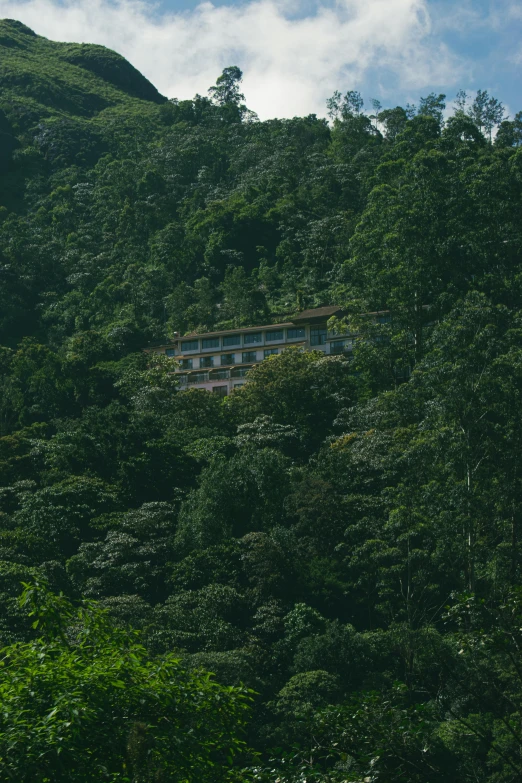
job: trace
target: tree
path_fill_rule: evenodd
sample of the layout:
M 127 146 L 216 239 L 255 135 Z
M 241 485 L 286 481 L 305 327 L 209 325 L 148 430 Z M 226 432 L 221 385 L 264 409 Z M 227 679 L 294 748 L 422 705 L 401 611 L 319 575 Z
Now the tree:
M 505 112 L 503 105 L 499 100 L 489 95 L 488 91 L 479 89 L 469 110 L 469 114 L 481 131 L 483 127 L 491 142 L 493 128 L 501 123 L 504 118 Z
M 248 276 L 243 266 L 235 266 L 229 265 L 226 270 L 224 279 L 221 285 L 221 289 L 224 298 L 222 311 L 224 317 L 232 320 L 234 326 L 238 327 L 247 324 L 251 324 L 259 320 L 262 316 L 266 316 L 267 307 L 265 299 L 255 279 L 254 275 Z
M 209 88 L 208 92 L 214 103 L 221 107 L 223 118 L 230 122 L 235 122 L 242 121 L 244 118 L 255 119 L 255 114 L 247 109 L 245 105 L 240 102 L 245 100 L 244 94 L 240 92 L 240 84 L 243 78 L 243 74 L 241 70 L 238 66 L 229 66 L 223 70 L 222 74 L 218 78 L 215 85 Z
M 198 488 L 190 493 L 182 505 L 179 519 L 178 542 L 183 549 L 205 548 L 211 545 L 223 543 L 232 537 L 240 537 L 249 532 L 271 529 L 280 520 L 283 500 L 288 492 L 290 460 L 274 449 L 264 448 L 259 450 L 245 449 L 228 458 L 219 453 L 200 474 Z
M 32 562 L 38 564 L 47 560 L 61 560 L 75 554 L 81 541 L 91 540 L 95 534 L 95 521 L 101 514 L 113 512 L 118 506 L 118 499 L 113 487 L 107 485 L 99 479 L 86 476 L 71 476 L 65 480 L 37 490 L 33 492 L 27 490 L 20 495 L 19 507 L 12 515 L 11 526 L 16 537 L 17 549 L 25 551 L 25 557 L 30 557 Z
M 408 119 L 405 110 L 401 107 L 397 107 L 393 109 L 385 109 L 378 112 L 377 119 L 380 124 L 384 126 L 386 138 L 391 141 L 395 140 L 398 134 L 402 132 Z
M 370 101 L 374 113 L 369 118 L 375 120 L 375 127 L 377 127 L 378 117 L 379 114 L 382 110 L 382 104 L 378 99 L 372 98 Z
M 336 411 L 352 399 L 355 393 L 355 381 L 347 362 L 342 357 L 326 357 L 318 352 L 303 353 L 298 349 L 290 348 L 256 366 L 249 374 L 249 382 L 240 394 L 231 396 L 227 404 L 231 413 L 242 423 L 252 421 L 261 415 L 270 415 L 277 424 L 293 426 L 297 429 L 306 448 L 311 448 L 325 437 L 331 427 Z
M 4 647 L 1 652 L 0 685 L 2 712 L 0 719 L 0 775 L 3 780 L 37 783 L 53 780 L 59 783 L 94 783 L 100 781 L 171 781 L 178 783 L 234 780 L 233 756 L 244 747 L 241 736 L 247 714 L 249 697 L 245 689 L 219 686 L 208 673 L 186 671 L 172 654 L 160 659 L 152 659 L 141 644 L 138 633 L 115 628 L 105 612 L 86 602 L 75 609 L 65 597 L 50 594 L 40 584 L 26 585 L 21 598 L 22 605 L 28 609 L 41 636 L 34 641 Z
M 182 592 L 176 595 L 171 595 L 165 603 L 156 607 L 154 629 L 150 636 L 149 644 L 161 652 L 176 649 L 192 653 L 216 651 L 227 651 L 245 646 L 245 638 L 243 625 L 246 614 L 246 599 L 238 591 L 228 585 L 210 584 L 198 590 Z
M 186 309 L 186 317 L 191 328 L 207 329 L 211 329 L 215 322 L 216 292 L 208 277 L 204 276 L 195 280 L 193 288 L 195 302 Z
M 467 772 L 471 781 L 488 769 L 487 781 L 516 781 L 522 775 L 521 752 L 521 738 L 522 677 L 518 663 L 521 640 L 522 599 L 520 585 L 501 596 L 484 599 L 468 592 L 454 597 L 446 617 L 453 629 L 454 659 L 446 674 L 448 681 L 444 700 L 448 716 L 439 733 L 449 749 L 461 755 L 463 771 Z
M 332 97 L 327 100 L 327 105 L 328 113 L 332 120 L 340 121 L 352 116 L 358 116 L 361 114 L 364 104 L 362 97 L 358 91 L 347 91 L 344 97 L 339 91 L 335 91 Z
M 501 147 L 520 147 L 522 144 L 522 112 L 518 112 L 512 121 L 504 120 L 500 123 L 497 134 L 495 138 L 495 145 Z
M 434 117 L 441 127 L 443 123 L 443 113 L 446 106 L 445 100 L 446 96 L 445 94 L 436 95 L 435 93 L 431 93 L 425 98 L 421 98 L 418 109 L 418 114 L 421 115 Z
M 240 91 L 239 86 L 243 78 L 243 74 L 240 68 L 236 66 L 229 66 L 223 70 L 222 74 L 217 78 L 215 86 L 209 88 L 209 93 L 215 102 L 221 106 L 233 104 L 239 105 L 240 101 L 244 100 L 244 96 Z
M 454 106 L 455 106 L 456 113 L 465 113 L 467 102 L 467 94 L 465 90 L 460 89 L 457 93 Z
M 146 504 L 139 509 L 130 511 L 123 515 L 112 514 L 108 523 L 110 527 L 104 541 L 88 542 L 84 539 L 77 554 L 68 560 L 67 569 L 70 576 L 83 595 L 97 599 L 109 596 L 138 595 L 153 604 L 165 598 L 166 563 L 173 557 L 173 546 L 176 523 L 176 510 L 171 504 L 158 502 Z

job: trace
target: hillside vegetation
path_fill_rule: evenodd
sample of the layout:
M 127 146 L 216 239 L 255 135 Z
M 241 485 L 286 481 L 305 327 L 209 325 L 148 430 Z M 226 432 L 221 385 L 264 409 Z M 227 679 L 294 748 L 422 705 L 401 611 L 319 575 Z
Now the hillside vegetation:
M 500 102 L 481 90 L 472 100 L 461 93 L 447 120 L 445 96 L 430 94 L 413 106 L 364 110 L 359 93 L 336 94 L 327 102 L 330 120 L 308 117 L 260 122 L 244 103 L 239 68 L 226 68 L 205 97 L 168 101 L 122 57 L 100 46 L 53 43 L 18 22 L 0 21 L 0 602 L 0 780 L 21 783 L 126 782 L 213 783 L 514 783 L 522 778 L 522 419 L 522 114 L 505 119 Z M 142 348 L 181 333 L 281 321 L 303 307 L 338 304 L 357 337 L 352 359 L 288 350 L 251 370 L 249 384 L 223 401 L 203 391 L 178 392 L 169 358 L 147 359 Z M 364 313 L 387 312 L 378 322 Z

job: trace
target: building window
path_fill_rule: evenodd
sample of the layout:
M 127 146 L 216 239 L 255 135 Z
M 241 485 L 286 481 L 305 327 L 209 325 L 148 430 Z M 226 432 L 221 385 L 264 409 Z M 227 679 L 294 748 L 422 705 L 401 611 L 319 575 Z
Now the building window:
M 224 369 L 218 369 L 220 370 L 215 370 L 212 374 L 211 380 L 214 379 L 219 380 L 223 380 L 229 378 L 229 371 Z
M 303 328 L 289 328 L 287 331 L 287 335 L 288 339 L 303 339 L 305 336 L 305 329 Z
M 191 358 L 187 359 L 182 359 L 180 363 L 180 366 L 182 370 L 191 370 L 193 367 L 193 360 L 194 359 Z
M 214 358 L 213 356 L 209 356 L 207 357 L 201 357 L 200 360 L 200 367 L 203 368 L 210 368 L 214 366 Z
M 202 350 L 212 348 L 219 347 L 219 338 L 215 337 L 216 338 L 208 338 L 202 339 Z
M 207 382 L 208 380 L 208 373 L 202 372 L 198 373 L 196 372 L 189 376 L 188 382 L 191 383 L 200 383 Z
M 266 332 L 265 337 L 266 341 L 269 342 L 279 341 L 283 341 L 284 337 L 283 330 L 277 330 L 271 331 Z
M 326 328 L 322 327 L 312 328 L 311 333 L 310 343 L 312 346 L 325 345 L 327 336 L 327 332 Z
M 246 352 L 243 352 L 242 357 L 242 363 L 256 362 L 257 360 L 257 352 L 255 351 L 250 351 Z
M 262 341 L 262 335 L 259 331 L 258 333 L 250 333 L 244 334 L 244 344 L 247 345 L 245 344 L 261 343 Z
M 340 354 L 344 352 L 345 348 L 345 341 L 336 341 L 330 343 L 330 353 L 333 354 Z
M 236 346 L 241 344 L 241 339 L 239 334 L 234 335 L 228 335 L 223 337 L 223 347 Z
M 264 357 L 265 359 L 271 355 L 279 354 L 278 353 L 278 349 L 276 348 L 272 348 L 268 349 L 265 349 L 264 352 Z
M 233 386 L 234 389 L 238 389 L 243 387 L 245 385 L 244 382 L 239 382 L 241 383 L 234 383 Z
M 197 340 L 190 340 L 181 343 L 181 351 L 184 352 L 193 351 L 197 351 L 199 348 L 199 341 Z
M 229 354 L 222 354 L 221 357 L 221 365 L 231 365 L 235 363 L 235 356 L 234 352 Z
M 166 349 L 165 352 L 166 356 L 170 358 L 173 358 L 175 355 L 175 350 L 173 349 Z
M 220 397 L 226 397 L 227 395 L 227 385 L 221 385 L 219 386 L 213 386 L 212 389 L 212 393 L 213 393 Z

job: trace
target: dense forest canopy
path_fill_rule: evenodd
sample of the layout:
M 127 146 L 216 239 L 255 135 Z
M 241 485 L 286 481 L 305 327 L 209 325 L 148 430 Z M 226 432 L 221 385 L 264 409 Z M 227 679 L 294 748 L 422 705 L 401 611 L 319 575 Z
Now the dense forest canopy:
M 366 108 L 358 92 L 335 93 L 328 102 L 329 120 L 311 116 L 261 122 L 245 105 L 239 67 L 226 68 L 206 96 L 168 101 L 122 57 L 100 46 L 53 43 L 18 22 L 0 21 L 0 643 L 0 780 L 33 783 L 122 781 L 310 783 L 514 783 L 522 778 L 522 305 L 522 113 L 506 118 L 501 102 L 483 90 L 446 107 L 445 96 L 430 94 L 415 106 Z M 352 359 L 288 350 L 254 367 L 245 387 L 223 400 L 200 390 L 178 391 L 170 359 L 146 357 L 142 348 L 188 332 L 269 323 L 321 304 L 340 304 L 356 337 Z M 380 321 L 364 314 L 387 311 Z

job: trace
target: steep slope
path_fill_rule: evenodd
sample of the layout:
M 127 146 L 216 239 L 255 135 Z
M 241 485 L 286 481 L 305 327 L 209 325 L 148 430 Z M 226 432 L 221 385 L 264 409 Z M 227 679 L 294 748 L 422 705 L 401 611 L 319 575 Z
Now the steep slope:
M 123 103 L 130 103 L 129 99 L 136 98 L 148 102 L 161 103 L 166 100 L 147 79 L 120 55 L 99 45 L 62 43 L 50 41 L 36 34 L 20 22 L 8 19 L 0 21 L 0 81 L 2 92 L 0 100 L 3 104 L 12 101 L 29 103 L 53 114 L 67 114 L 75 116 L 92 116 L 108 107 Z
M 17 20 L 0 20 L 0 131 L 3 143 L 0 158 L 0 170 L 6 171 L 11 153 L 18 146 L 36 148 L 55 168 L 73 165 L 91 165 L 105 152 L 111 149 L 115 127 L 124 118 L 124 123 L 156 119 L 158 106 L 166 101 L 149 81 L 119 54 L 98 45 L 58 43 L 42 38 Z

